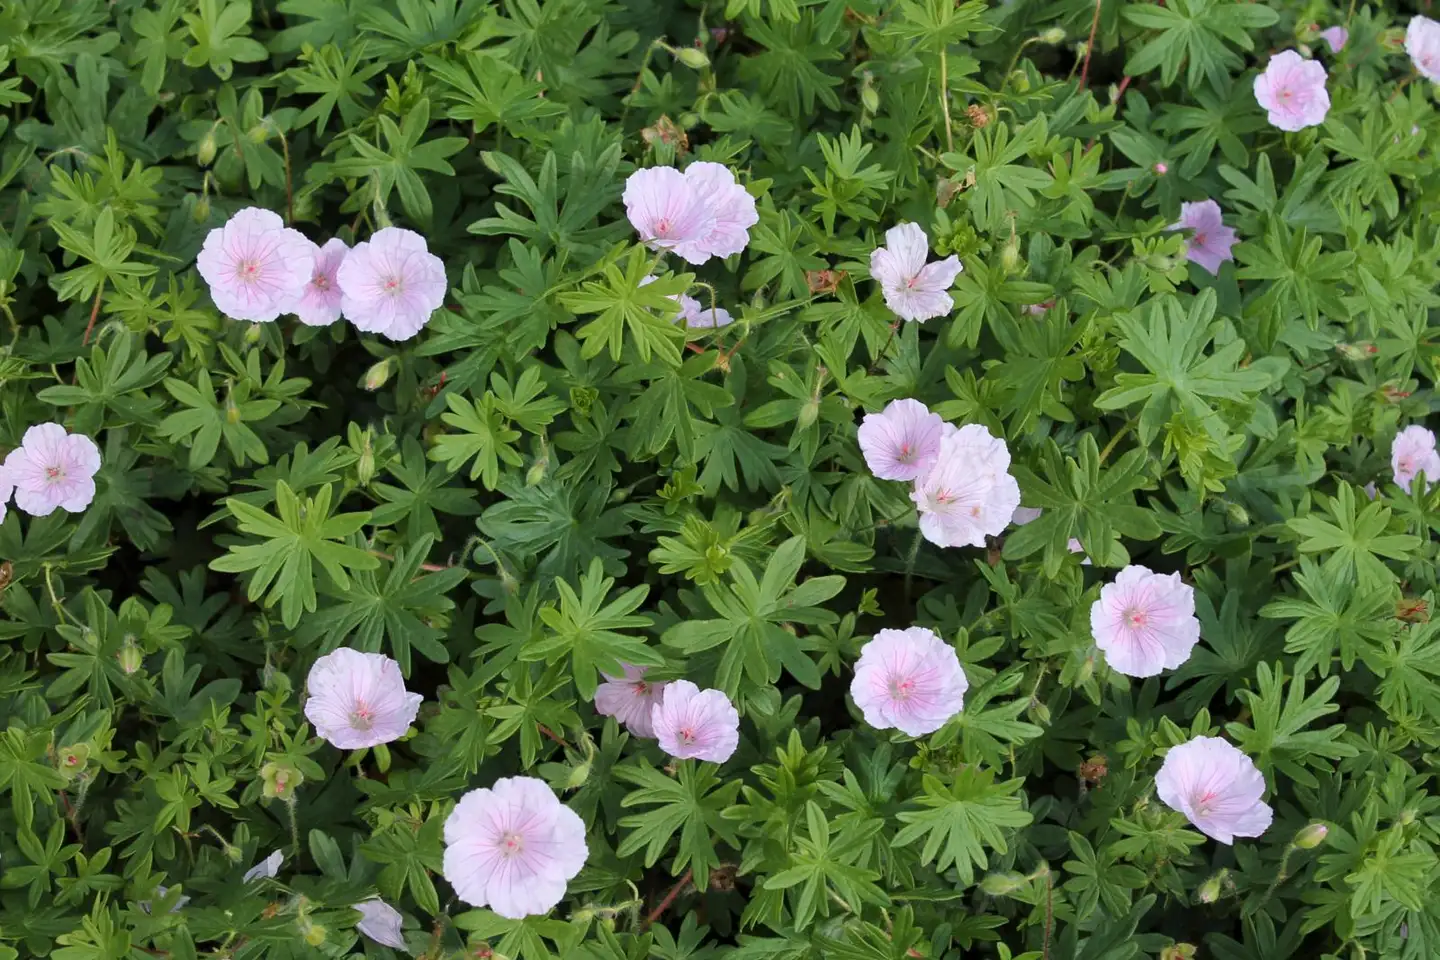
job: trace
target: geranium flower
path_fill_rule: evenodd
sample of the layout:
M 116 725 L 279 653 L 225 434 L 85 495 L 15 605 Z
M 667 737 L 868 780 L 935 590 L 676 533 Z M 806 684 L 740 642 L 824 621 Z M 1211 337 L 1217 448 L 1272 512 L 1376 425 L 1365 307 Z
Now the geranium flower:
M 1162 670 L 1178 668 L 1187 660 L 1200 637 L 1200 625 L 1195 615 L 1194 588 L 1182 581 L 1178 573 L 1158 574 L 1139 564 L 1124 567 L 1113 582 L 1102 587 L 1099 599 L 1091 607 L 1092 637 L 1112 668 L 1124 675 L 1140 678 L 1158 675 Z
M 912 627 L 901 630 L 883 629 L 862 647 L 850 691 L 867 724 L 880 729 L 895 728 L 912 737 L 924 736 L 939 729 L 962 709 L 968 682 L 955 651 L 931 630 L 921 627 Z
M 376 232 L 369 241 L 356 244 L 340 265 L 336 277 L 341 291 L 343 315 L 362 331 L 377 333 L 396 341 L 409 339 L 427 324 L 434 311 L 443 305 L 447 287 L 443 261 L 429 253 L 425 239 L 415 232 L 403 228 L 387 227 Z
M 444 824 L 443 874 L 461 900 L 475 907 L 487 907 L 502 918 L 515 919 L 548 913 L 563 898 L 568 881 L 580 871 L 588 855 L 584 823 L 578 815 L 562 804 L 543 780 L 524 776 L 498 779 L 491 788 L 465 792 Z
M 247 870 L 242 876 L 242 882 L 249 882 L 256 879 L 276 877 L 285 857 L 281 850 L 275 850 L 270 855 Z
M 690 329 L 711 329 L 724 327 L 733 322 L 733 317 L 727 310 L 718 307 L 712 308 L 705 306 L 698 300 L 682 293 L 678 298 L 681 308 L 679 319 Z
M 362 915 L 356 927 L 363 935 L 380 944 L 394 949 L 405 950 L 406 946 L 402 931 L 403 918 L 400 912 L 380 898 L 372 898 L 353 905 L 354 909 Z
M 892 401 L 879 413 L 866 414 L 858 429 L 858 442 L 868 467 L 877 478 L 887 480 L 912 481 L 930 469 L 938 457 L 945 424 L 940 416 L 929 411 L 923 403 L 909 398 Z
M 371 747 L 390 742 L 403 736 L 415 718 L 423 698 L 420 694 L 407 692 L 398 662 L 384 655 L 340 648 L 316 660 L 305 682 L 310 695 L 304 706 L 305 715 L 320 736 L 337 748 L 350 750 Z
M 294 303 L 312 278 L 315 246 L 298 231 L 286 227 L 278 215 L 262 208 L 248 207 L 236 212 L 223 226 L 209 231 L 197 259 L 197 268 L 208 285 L 212 300 L 220 311 L 235 319 L 262 322 L 274 321 Z
M 619 678 L 604 674 L 606 681 L 597 686 L 594 702 L 597 713 L 614 718 L 621 723 L 636 737 L 655 738 L 651 709 L 660 702 L 667 683 L 645 682 L 644 677 L 649 668 L 621 663 L 623 676 Z
M 1170 226 L 1170 230 L 1192 230 L 1187 240 L 1187 259 L 1214 275 L 1218 274 L 1222 261 L 1233 261 L 1232 248 L 1236 242 L 1236 230 L 1223 224 L 1221 207 L 1213 200 L 1208 199 L 1203 201 L 1182 203 L 1180 220 Z
M 927 540 L 941 547 L 983 546 L 985 537 L 1001 534 L 1021 502 L 1018 484 L 1008 472 L 1010 456 L 1004 440 L 992 436 L 985 427 L 971 424 L 960 428 L 943 437 L 935 464 L 916 481 L 911 497 L 918 509 L 920 530 Z
M 1433 432 L 1419 425 L 1410 425 L 1398 434 L 1392 444 L 1392 463 L 1393 477 L 1396 484 L 1408 491 L 1417 475 L 1424 471 L 1427 489 L 1440 479 L 1440 454 L 1436 450 L 1436 437 Z
M 941 261 L 926 264 L 929 254 L 928 237 L 920 226 L 914 223 L 903 223 L 887 231 L 885 245 L 872 251 L 870 269 L 872 277 L 881 285 L 887 307 L 903 320 L 922 321 L 948 314 L 954 303 L 948 291 L 963 268 L 957 256 L 952 255 Z
M 1407 53 L 1420 73 L 1431 81 L 1440 82 L 1440 23 L 1423 16 L 1415 16 L 1410 21 L 1407 27 L 1404 44 Z
M 1324 66 L 1317 61 L 1304 59 L 1294 50 L 1286 50 L 1272 57 L 1265 71 L 1254 79 L 1254 91 L 1258 104 L 1267 110 L 1269 123 L 1284 131 L 1291 132 L 1322 123 L 1330 107 L 1330 99 L 1325 86 L 1326 74 Z
M 698 252 L 721 258 L 732 256 L 744 250 L 749 240 L 748 229 L 759 221 L 755 200 L 743 186 L 737 183 L 733 172 L 722 164 L 704 161 L 690 163 L 684 172 L 684 177 L 710 211 L 712 223 L 710 230 L 698 242 Z
M 1235 837 L 1258 837 L 1267 830 L 1273 820 L 1273 811 L 1262 799 L 1266 782 L 1252 760 L 1236 747 L 1220 738 L 1200 736 L 1169 750 L 1156 777 L 1157 794 L 1165 805 L 1183 814 L 1202 833 L 1222 843 L 1231 844 Z
M 738 747 L 739 714 L 723 691 L 710 689 L 702 690 L 687 680 L 676 680 L 667 685 L 659 702 L 652 707 L 652 725 L 660 746 L 667 754 L 680 759 L 697 759 L 720 763 L 729 759 Z
M 299 297 L 289 305 L 286 312 L 295 314 L 302 323 L 311 326 L 328 326 L 340 318 L 342 310 L 342 294 L 337 281 L 338 270 L 350 249 L 340 238 L 331 238 L 323 247 L 312 245 L 314 256 L 314 266 L 310 280 L 304 287 Z
M 1028 524 L 1039 518 L 1043 513 L 1042 508 L 1034 508 L 1019 506 L 1014 511 L 1011 518 L 1011 524 L 1017 526 L 1023 526 Z
M 637 170 L 627 178 L 623 196 L 628 218 L 643 242 L 654 249 L 672 251 L 692 264 L 704 264 L 712 255 L 705 246 L 706 240 L 718 229 L 716 214 L 695 184 L 674 167 L 654 167 Z
M 1338 53 L 1343 49 L 1348 40 L 1348 30 L 1343 26 L 1332 26 L 1320 32 L 1319 37 L 1325 41 L 1333 53 Z
M 29 427 L 22 438 L 22 445 L 7 456 L 0 474 L 0 493 L 5 501 L 9 500 L 12 486 L 17 507 L 27 514 L 39 517 L 48 516 L 58 507 L 72 513 L 83 511 L 93 501 L 96 491 L 94 477 L 101 464 L 99 447 L 89 437 L 69 434 L 61 424 L 47 423 Z M 5 517 L 4 509 L 0 506 L 0 521 Z

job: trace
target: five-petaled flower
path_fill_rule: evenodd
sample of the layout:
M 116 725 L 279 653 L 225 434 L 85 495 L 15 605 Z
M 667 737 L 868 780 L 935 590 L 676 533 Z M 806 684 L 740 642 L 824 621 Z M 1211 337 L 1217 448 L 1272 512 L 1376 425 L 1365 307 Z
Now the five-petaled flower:
M 892 401 L 879 413 L 866 414 L 858 429 L 858 441 L 868 467 L 877 478 L 887 480 L 912 481 L 928 471 L 938 458 L 942 439 L 945 433 L 945 421 L 919 401 L 909 398 Z
M 1272 57 L 1263 73 L 1254 78 L 1254 92 L 1257 102 L 1268 111 L 1268 121 L 1282 131 L 1292 132 L 1323 123 L 1330 107 L 1330 99 L 1326 87 L 1326 72 L 1322 64 L 1314 60 L 1306 60 L 1293 50 L 1286 50 Z
M 643 738 L 655 738 L 651 709 L 659 702 L 668 683 L 662 682 L 648 682 L 644 678 L 648 668 L 621 663 L 623 676 L 619 677 L 604 674 L 606 681 L 597 686 L 594 702 L 597 713 L 614 718 L 625 726 L 632 735 Z
M 916 480 L 911 496 L 918 509 L 920 531 L 927 540 L 941 547 L 983 546 L 985 537 L 999 535 L 1010 522 L 1021 502 L 1018 484 L 1009 471 L 1010 455 L 1004 440 L 991 435 L 985 427 L 972 424 L 957 429 L 947 423 L 934 464 Z
M 1180 219 L 1167 229 L 1191 231 L 1187 241 L 1187 259 L 1213 275 L 1218 274 L 1222 261 L 1233 261 L 1232 247 L 1236 244 L 1236 230 L 1223 224 L 1221 207 L 1214 200 L 1208 199 L 1203 201 L 1182 203 Z
M 69 433 L 58 423 L 47 423 L 29 427 L 23 436 L 21 446 L 10 452 L 0 470 L 0 521 L 4 518 L 3 500 L 8 500 L 13 485 L 15 504 L 23 512 L 33 516 L 48 516 L 58 507 L 72 513 L 83 511 L 93 500 L 96 492 L 94 477 L 101 464 L 99 447 L 89 437 Z
M 336 274 L 344 316 L 361 331 L 378 333 L 392 340 L 401 341 L 415 336 L 428 322 L 433 313 L 442 306 L 447 288 L 444 265 L 440 259 L 429 252 L 425 239 L 417 233 L 403 228 L 387 227 L 376 232 L 369 241 L 358 243 L 345 257 Z
M 912 737 L 924 736 L 937 730 L 961 711 L 968 682 L 954 649 L 928 628 L 914 626 L 902 630 L 888 629 L 878 631 L 862 648 L 850 689 L 852 697 L 867 723 L 879 729 L 895 728 Z
M 1391 455 L 1394 483 L 1409 491 L 1417 475 L 1424 472 L 1427 489 L 1440 479 L 1440 455 L 1436 449 L 1436 437 L 1433 432 L 1419 425 L 1410 425 L 1400 432 L 1393 441 Z
M 211 298 L 218 309 L 232 318 L 257 322 L 273 321 L 291 309 L 313 277 L 316 246 L 296 230 L 286 227 L 278 214 L 261 208 L 249 207 L 236 212 L 223 226 L 209 231 L 197 259 L 198 270 L 209 287 Z
M 681 759 L 696 759 L 720 763 L 729 759 L 738 747 L 739 714 L 723 691 L 711 689 L 703 690 L 687 680 L 676 680 L 665 686 L 660 702 L 652 706 L 652 726 L 660 747 L 672 756 Z
M 1092 604 L 1090 615 L 1092 636 L 1111 667 L 1121 674 L 1139 678 L 1156 676 L 1165 669 L 1174 669 L 1186 662 L 1200 637 L 1200 626 L 1195 614 L 1194 588 L 1182 581 L 1178 573 L 1158 574 L 1141 565 L 1130 565 L 1121 570 L 1114 581 L 1102 587 L 1099 599 Z
M 1202 833 L 1222 843 L 1231 844 L 1235 837 L 1258 837 L 1267 830 L 1273 820 L 1273 811 L 1262 799 L 1266 782 L 1252 760 L 1236 747 L 1221 738 L 1201 736 L 1169 749 L 1155 780 L 1158 796 L 1163 803 L 1184 815 Z
M 963 268 L 957 256 L 952 255 L 940 261 L 928 263 L 929 242 L 924 230 L 918 224 L 906 222 L 886 231 L 886 244 L 872 251 L 870 266 L 871 275 L 881 286 L 887 307 L 902 319 L 922 322 L 949 313 L 954 303 L 948 291 Z
M 396 661 L 382 654 L 361 652 L 350 648 L 340 648 L 316 660 L 305 682 L 310 696 L 304 706 L 305 715 L 321 737 L 340 749 L 360 749 L 390 742 L 403 736 L 415 719 L 423 697 L 405 690 L 404 678 Z

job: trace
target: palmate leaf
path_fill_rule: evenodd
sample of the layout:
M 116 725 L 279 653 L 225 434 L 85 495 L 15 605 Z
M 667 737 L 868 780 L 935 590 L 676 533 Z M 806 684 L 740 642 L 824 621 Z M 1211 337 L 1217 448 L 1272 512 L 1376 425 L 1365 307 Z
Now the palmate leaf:
M 226 554 L 211 562 L 210 568 L 221 572 L 250 573 L 247 595 L 252 602 L 264 596 L 267 608 L 279 601 L 283 623 L 291 629 L 298 624 L 302 613 L 316 612 L 315 568 L 316 563 L 342 590 L 351 583 L 347 570 L 370 570 L 379 567 L 379 559 L 362 549 L 340 542 L 360 529 L 371 518 L 369 513 L 332 514 L 332 485 L 322 485 L 315 497 L 298 497 L 287 483 L 280 481 L 276 489 L 276 516 L 235 498 L 226 499 L 226 507 L 235 518 L 241 531 L 261 541 L 230 545 Z
M 607 263 L 602 270 L 604 281 L 587 281 L 580 291 L 560 295 L 558 299 L 568 309 L 577 314 L 597 314 L 596 318 L 581 326 L 574 334 L 582 343 L 581 355 L 588 360 L 606 349 L 613 360 L 620 360 L 627 345 L 632 346 L 642 362 L 650 362 L 652 356 L 671 366 L 679 366 L 686 329 L 674 322 L 679 310 L 678 296 L 685 293 L 693 279 L 691 274 L 664 274 L 650 281 L 651 257 L 642 246 L 632 248 L 622 267 L 616 263 Z
M 1331 553 L 1325 562 L 1327 567 L 1334 567 L 1339 576 L 1368 592 L 1396 581 L 1397 577 L 1381 559 L 1406 560 L 1420 545 L 1419 537 L 1406 533 L 1390 532 L 1392 511 L 1380 501 L 1357 498 L 1354 486 L 1341 482 L 1333 498 L 1317 493 L 1316 498 L 1329 518 L 1318 512 L 1286 521 L 1289 529 L 1302 538 L 1298 549 L 1303 553 Z
M 622 800 L 623 808 L 646 806 L 654 808 L 621 818 L 620 827 L 630 829 L 615 851 L 623 858 L 644 849 L 645 865 L 653 866 L 668 847 L 676 832 L 680 832 L 677 852 L 669 871 L 678 877 L 688 865 L 692 870 L 697 889 L 706 890 L 710 871 L 722 863 L 715 844 L 716 837 L 733 847 L 738 846 L 737 825 L 723 816 L 723 812 L 734 803 L 742 785 L 738 779 L 721 777 L 716 764 L 679 761 L 673 778 L 649 766 L 622 766 L 615 768 L 614 775 L 638 787 Z
M 923 780 L 924 794 L 915 800 L 923 809 L 900 812 L 897 818 L 906 825 L 894 835 L 893 846 L 902 847 L 924 838 L 920 856 L 922 864 L 934 864 L 937 871 L 956 870 L 962 883 L 968 887 L 975 883 L 975 868 L 986 870 L 989 865 L 988 849 L 1000 855 L 1008 851 L 1007 832 L 1031 824 L 1033 816 L 1023 808 L 1019 791 L 1024 781 L 1017 779 L 995 784 L 993 772 L 971 765 L 960 768 L 949 787 L 936 776 L 926 775 Z
M 842 901 L 854 907 L 866 902 L 885 907 L 890 899 L 874 881 L 880 878 L 879 873 L 857 863 L 872 838 L 884 829 L 884 821 L 872 821 L 863 825 L 838 825 L 835 831 L 818 803 L 810 801 L 804 805 L 807 836 L 793 835 L 788 858 L 789 866 L 766 879 L 763 886 L 768 890 L 792 890 L 793 921 L 798 929 L 807 929 L 816 915 L 829 916 L 831 891 L 838 894 Z
M 1188 62 L 1186 85 L 1197 88 L 1205 78 L 1218 90 L 1223 88 L 1232 70 L 1238 70 L 1243 64 L 1241 57 L 1228 44 L 1247 51 L 1254 50 L 1253 34 L 1278 22 L 1279 14 L 1265 5 L 1229 3 L 1222 0 L 1173 0 L 1165 5 L 1129 4 L 1123 10 L 1123 15 L 1128 21 L 1148 30 L 1159 31 L 1159 35 L 1150 40 L 1131 57 L 1124 67 L 1126 75 L 1138 75 L 1159 68 L 1165 85 L 1177 80 L 1181 66 Z
M 1301 557 L 1299 572 L 1293 578 L 1305 597 L 1278 597 L 1260 610 L 1261 617 L 1296 621 L 1287 629 L 1285 652 L 1299 654 L 1293 669 L 1301 678 L 1316 668 L 1321 678 L 1328 676 L 1338 649 L 1340 664 L 1345 671 L 1351 670 L 1358 658 L 1370 665 L 1398 625 L 1394 617 L 1398 592 L 1392 582 L 1381 582 L 1359 587 L 1344 576 L 1340 566 L 1329 564 L 1320 567 L 1309 558 Z
M 665 659 L 649 649 L 642 637 L 619 631 L 647 627 L 654 621 L 648 616 L 634 614 L 648 595 L 649 588 L 643 585 L 632 587 L 607 603 L 606 599 L 616 581 L 605 575 L 603 561 L 593 558 L 585 575 L 581 575 L 579 595 L 564 579 L 557 579 L 558 605 L 541 608 L 540 617 L 547 630 L 539 641 L 528 644 L 522 654 L 523 659 L 555 662 L 569 654 L 573 664 L 573 679 L 583 698 L 593 699 L 598 682 L 597 672 L 619 677 L 623 672 L 622 663 L 638 666 L 662 666 Z
M 1331 761 L 1357 755 L 1356 747 L 1341 741 L 1346 726 L 1339 723 L 1317 731 L 1308 728 L 1317 721 L 1338 711 L 1339 707 L 1332 700 L 1340 685 L 1339 676 L 1330 676 L 1307 698 L 1304 678 L 1291 678 L 1287 684 L 1283 666 L 1260 663 L 1257 668 L 1257 690 L 1240 690 L 1239 695 L 1252 712 L 1251 723 L 1231 722 L 1226 725 L 1226 731 L 1246 753 L 1251 755 L 1261 769 L 1311 787 L 1320 783 L 1309 767 L 1328 773 L 1335 769 Z

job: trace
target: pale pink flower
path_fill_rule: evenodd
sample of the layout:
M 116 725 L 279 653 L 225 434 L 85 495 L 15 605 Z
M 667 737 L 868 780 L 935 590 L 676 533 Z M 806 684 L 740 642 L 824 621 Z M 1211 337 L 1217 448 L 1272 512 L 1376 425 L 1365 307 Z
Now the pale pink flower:
M 691 758 L 720 763 L 729 759 L 738 747 L 739 714 L 723 691 L 711 689 L 701 690 L 693 682 L 678 680 L 667 684 L 660 702 L 652 706 L 652 725 L 661 748 L 674 757 L 681 759 Z
M 270 878 L 277 876 L 285 856 L 281 850 L 275 850 L 270 855 L 247 870 L 242 876 L 242 882 L 248 882 L 255 879 Z
M 443 874 L 461 900 L 475 907 L 487 907 L 503 918 L 516 919 L 548 913 L 563 898 L 568 881 L 580 871 L 588 855 L 584 823 L 576 813 L 563 805 L 543 780 L 524 776 L 498 779 L 491 788 L 465 792 L 444 824 Z
M 1174 669 L 1186 662 L 1200 637 L 1200 625 L 1195 615 L 1194 588 L 1182 581 L 1178 573 L 1158 574 L 1141 565 L 1130 565 L 1121 570 L 1114 581 L 1102 587 L 1099 599 L 1092 605 L 1090 618 L 1092 635 L 1110 666 L 1123 675 L 1140 678 L 1158 675 L 1164 669 Z
M 759 221 L 755 200 L 743 186 L 737 183 L 734 175 L 729 168 L 719 163 L 700 161 L 689 165 L 683 173 L 687 181 L 710 210 L 713 224 L 708 232 L 697 242 L 698 251 L 715 257 L 724 258 L 740 253 L 749 243 L 748 229 Z
M 1043 514 L 1042 508 L 1034 508 L 1019 506 L 1014 511 L 1011 518 L 1011 524 L 1017 526 L 1024 526 L 1037 519 Z
M 1273 811 L 1262 799 L 1265 788 L 1264 778 L 1251 759 L 1235 746 L 1220 738 L 1200 736 L 1169 750 L 1155 779 L 1157 794 L 1165 805 L 1183 814 L 1202 833 L 1222 843 L 1231 844 L 1235 837 L 1259 837 L 1271 826 Z
M 443 261 L 428 251 L 425 238 L 404 228 L 388 227 L 375 232 L 369 241 L 356 244 L 345 257 L 335 276 L 341 291 L 343 313 L 359 330 L 377 333 L 396 341 L 409 339 L 427 324 L 433 312 L 443 305 L 447 287 Z
M 1236 242 L 1236 230 L 1223 224 L 1221 207 L 1213 200 L 1208 199 L 1203 201 L 1182 203 L 1180 220 L 1170 226 L 1170 230 L 1192 230 L 1187 240 L 1187 259 L 1214 275 L 1218 274 L 1222 261 L 1233 261 L 1232 248 Z
M 1084 548 L 1078 538 L 1069 538 L 1067 541 L 1067 550 L 1073 554 L 1081 554 L 1082 558 L 1081 565 L 1091 565 L 1091 561 L 1088 556 L 1084 556 Z
M 404 735 L 415 719 L 423 697 L 406 691 L 399 663 L 386 656 L 342 647 L 318 659 L 311 668 L 306 683 L 309 695 L 304 708 L 305 715 L 320 736 L 337 748 L 350 750 L 376 746 L 390 742 Z
M 61 424 L 47 423 L 29 427 L 22 438 L 22 445 L 9 453 L 0 472 L 0 491 L 7 502 L 13 485 L 16 506 L 25 513 L 38 517 L 50 515 L 58 506 L 73 514 L 82 511 L 93 501 L 96 491 L 94 476 L 101 466 L 99 447 L 89 437 L 69 434 Z M 0 509 L 0 521 L 5 513 Z
M 1280 130 L 1291 132 L 1322 123 L 1330 107 L 1330 99 L 1325 86 L 1327 75 L 1322 64 L 1314 60 L 1305 60 L 1294 50 L 1286 50 L 1272 57 L 1265 71 L 1254 79 L 1254 92 L 1257 102 L 1268 111 L 1268 121 Z
M 353 905 L 353 909 L 360 913 L 362 919 L 355 925 L 359 932 L 381 945 L 401 950 L 407 949 L 402 930 L 403 918 L 401 913 L 392 906 L 379 898 L 372 898 Z
M 887 480 L 912 481 L 930 469 L 938 457 L 945 424 L 940 416 L 929 411 L 925 405 L 917 400 L 907 398 L 892 401 L 879 413 L 866 414 L 858 429 L 858 442 L 868 467 L 877 478 Z
M 1319 37 L 1327 43 L 1333 53 L 1338 53 L 1343 49 L 1348 40 L 1348 30 L 1343 26 L 1332 26 L 1320 32 Z
M 197 259 L 198 270 L 208 285 L 212 300 L 220 311 L 235 319 L 257 322 L 273 321 L 292 304 L 311 280 L 314 264 L 314 245 L 298 231 L 288 228 L 277 214 L 261 208 L 249 207 L 236 212 L 223 226 L 209 231 Z
M 852 697 L 867 723 L 879 729 L 895 728 L 912 737 L 920 737 L 938 730 L 961 711 L 968 682 L 954 649 L 931 630 L 921 627 L 911 627 L 901 630 L 887 629 L 879 631 L 862 648 L 850 689 Z
M 288 305 L 286 312 L 295 314 L 302 323 L 311 326 L 328 326 L 340 318 L 342 310 L 342 294 L 337 281 L 337 275 L 339 268 L 349 252 L 349 247 L 340 238 L 332 238 L 321 247 L 311 244 L 314 255 L 314 265 L 312 275 L 299 296 Z
M 881 286 L 887 307 L 903 320 L 922 321 L 948 314 L 954 303 L 948 291 L 963 268 L 957 256 L 952 255 L 941 261 L 926 264 L 929 254 L 929 238 L 918 224 L 906 222 L 886 231 L 886 244 L 871 252 L 870 273 Z
M 1404 45 L 1417 70 L 1429 80 L 1440 83 L 1440 23 L 1423 16 L 1415 16 L 1410 21 L 1406 31 Z
M 1427 489 L 1440 479 L 1440 454 L 1436 450 L 1436 435 L 1420 425 L 1410 425 L 1398 434 L 1392 444 L 1392 467 L 1395 483 L 1408 491 L 1417 475 L 1424 471 Z
M 694 182 L 673 167 L 651 167 L 637 170 L 627 178 L 623 196 L 628 218 L 642 241 L 654 249 L 672 251 L 692 264 L 703 264 L 712 256 L 703 244 L 718 229 L 716 214 Z
M 940 547 L 983 546 L 985 537 L 999 535 L 1011 520 L 1021 500 L 1018 484 L 1008 471 L 1010 456 L 1004 440 L 992 436 L 984 426 L 970 424 L 944 435 L 935 464 L 916 481 L 911 497 L 919 512 L 919 527 L 926 539 Z
M 717 307 L 713 308 L 705 306 L 695 298 L 682 294 L 678 298 L 681 308 L 680 320 L 690 329 L 708 329 L 724 327 L 733 322 L 733 318 L 727 310 Z
M 649 668 L 621 663 L 623 676 L 619 678 L 604 674 L 606 681 L 597 687 L 594 700 L 596 710 L 600 715 L 613 717 L 627 728 L 632 735 L 643 738 L 655 738 L 651 707 L 659 703 L 667 683 L 645 681 L 644 676 Z

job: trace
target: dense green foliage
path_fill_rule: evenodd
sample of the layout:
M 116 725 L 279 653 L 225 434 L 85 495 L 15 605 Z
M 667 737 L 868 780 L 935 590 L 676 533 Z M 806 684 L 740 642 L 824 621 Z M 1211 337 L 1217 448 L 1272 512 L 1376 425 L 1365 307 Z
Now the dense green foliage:
M 1440 493 L 1391 483 L 1390 439 L 1435 409 L 1440 303 L 1440 115 L 1398 41 L 1410 13 L 1299 2 L 1080 0 L 726 0 L 0 0 L 0 450 L 47 420 L 97 439 L 104 461 L 90 508 L 36 519 L 12 506 L 0 530 L 0 955 L 84 959 L 392 955 L 356 933 L 352 904 L 378 894 L 401 909 L 414 955 L 602 960 L 1003 958 L 1027 960 L 1433 958 L 1440 954 L 1440 633 L 1431 621 Z M 397 344 L 353 329 L 231 321 L 214 309 L 193 264 L 206 232 L 249 204 L 270 208 L 312 236 L 360 239 L 391 223 L 420 231 L 447 266 L 452 295 L 418 338 Z M 441 874 L 442 822 L 461 792 L 519 772 L 547 779 L 588 825 L 589 862 L 552 915 L 513 922 L 456 901 Z M 1031 522 L 977 550 L 924 543 L 905 485 L 874 479 L 856 445 L 858 417 L 902 396 L 1006 438 Z M 619 196 L 634 168 L 701 159 L 727 163 L 759 201 L 745 253 L 684 271 L 638 245 Z M 955 645 L 971 684 L 962 715 L 919 741 L 865 725 L 846 696 L 859 646 L 878 629 L 920 623 Z M 672 760 L 594 711 L 595 684 L 620 660 L 727 691 L 741 712 L 741 747 L 725 765 Z M 1088 617 L 1101 585 L 1131 561 L 1193 582 L 1204 639 L 1183 668 L 1143 682 L 1115 674 L 1096 653 Z M 318 740 L 300 712 L 306 671 L 340 644 L 390 654 L 425 701 L 410 737 L 350 754 Z M 1156 800 L 1153 776 L 1166 749 L 1201 733 L 1226 737 L 1256 760 L 1276 819 L 1264 837 L 1219 845 Z M 964 264 L 949 317 L 897 326 L 867 270 L 885 229 L 908 219 Z M 1270 53 L 1302 45 L 1327 66 L 1332 107 L 1323 125 L 1282 134 L 1251 93 Z M 1216 277 L 1186 262 L 1180 202 L 1216 199 L 1241 240 Z M 668 295 L 686 290 L 737 314 L 729 328 L 686 331 Z M 286 858 L 277 878 L 241 884 L 240 873 L 278 848 Z M 1316 40 L 1317 23 L 1351 30 L 1338 55 Z M 1316 820 L 1330 829 L 1318 848 L 1292 842 Z

